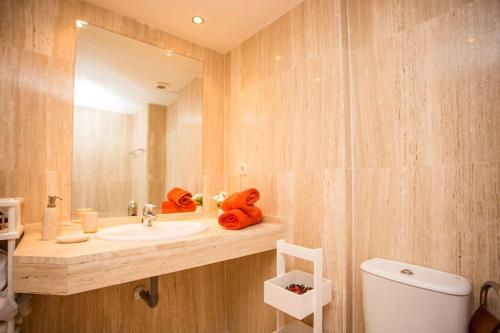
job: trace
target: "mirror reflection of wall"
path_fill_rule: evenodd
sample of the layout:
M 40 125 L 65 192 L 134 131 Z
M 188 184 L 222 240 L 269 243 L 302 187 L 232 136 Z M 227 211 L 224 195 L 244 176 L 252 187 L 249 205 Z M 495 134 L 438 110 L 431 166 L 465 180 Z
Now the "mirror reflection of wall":
M 76 209 L 89 207 L 98 211 L 101 217 L 126 216 L 129 201 L 134 200 L 140 209 L 145 203 L 152 203 L 158 206 L 165 198 L 166 192 L 173 187 L 181 187 L 193 193 L 202 193 L 202 63 L 198 61 L 95 27 L 88 25 L 78 30 L 75 76 L 73 147 L 72 208 L 74 219 Z

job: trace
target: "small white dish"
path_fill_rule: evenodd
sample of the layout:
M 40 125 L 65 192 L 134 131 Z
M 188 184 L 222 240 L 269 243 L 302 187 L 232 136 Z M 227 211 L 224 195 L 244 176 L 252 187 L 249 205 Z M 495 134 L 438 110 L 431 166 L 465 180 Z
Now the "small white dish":
M 89 235 L 81 234 L 68 234 L 70 235 L 65 235 L 56 237 L 56 241 L 59 243 L 75 243 L 84 242 L 88 240 L 89 239 Z

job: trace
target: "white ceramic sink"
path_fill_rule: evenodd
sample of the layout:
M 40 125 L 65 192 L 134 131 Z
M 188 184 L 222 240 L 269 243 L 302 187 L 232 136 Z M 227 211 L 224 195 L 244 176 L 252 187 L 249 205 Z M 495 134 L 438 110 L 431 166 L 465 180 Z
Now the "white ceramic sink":
M 207 229 L 207 225 L 202 223 L 192 222 L 183 222 L 156 222 L 151 226 L 146 226 L 137 223 L 117 226 L 103 229 L 96 233 L 96 237 L 103 240 L 124 241 L 160 241 L 176 239 L 199 233 Z

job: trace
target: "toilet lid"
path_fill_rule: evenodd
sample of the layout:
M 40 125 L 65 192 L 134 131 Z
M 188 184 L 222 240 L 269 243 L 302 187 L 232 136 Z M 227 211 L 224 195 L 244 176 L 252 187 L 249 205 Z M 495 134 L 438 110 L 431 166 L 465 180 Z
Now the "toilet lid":
M 378 258 L 374 258 L 360 264 L 362 271 L 397 282 L 429 290 L 454 295 L 469 295 L 471 291 L 471 285 L 468 280 L 460 276 L 440 271 L 425 267 L 387 259 Z

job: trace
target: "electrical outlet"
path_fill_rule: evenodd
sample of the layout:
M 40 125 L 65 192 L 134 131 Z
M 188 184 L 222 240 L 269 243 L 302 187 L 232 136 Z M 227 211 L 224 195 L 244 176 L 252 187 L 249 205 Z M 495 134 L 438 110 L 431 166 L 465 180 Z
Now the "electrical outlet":
M 248 174 L 248 166 L 247 162 L 243 162 L 239 165 L 239 169 L 238 171 L 240 176 L 244 176 Z

